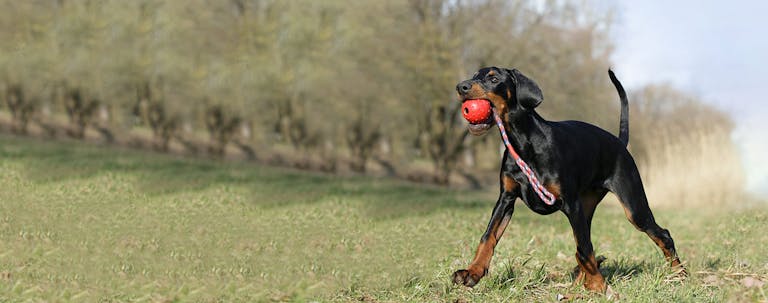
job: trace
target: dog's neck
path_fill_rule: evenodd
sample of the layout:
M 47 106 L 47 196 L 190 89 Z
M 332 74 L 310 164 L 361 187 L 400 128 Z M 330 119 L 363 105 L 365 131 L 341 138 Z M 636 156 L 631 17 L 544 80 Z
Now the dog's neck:
M 509 122 L 509 126 L 507 132 L 513 147 L 523 158 L 534 156 L 541 147 L 537 147 L 533 142 L 540 141 L 536 139 L 543 137 L 548 133 L 547 128 L 546 120 L 539 115 L 536 111 L 532 110 L 523 110 L 508 114 Z

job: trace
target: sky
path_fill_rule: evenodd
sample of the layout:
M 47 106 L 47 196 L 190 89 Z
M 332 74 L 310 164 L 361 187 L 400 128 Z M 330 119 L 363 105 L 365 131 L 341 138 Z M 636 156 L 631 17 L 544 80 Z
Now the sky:
M 733 137 L 741 152 L 747 175 L 747 189 L 753 193 L 764 196 L 768 195 L 768 121 L 768 105 L 765 91 L 768 68 L 768 14 L 768 1 L 700 1 L 622 0 L 618 2 L 611 2 L 617 14 L 617 23 L 612 33 L 616 46 L 613 60 L 615 69 L 628 89 L 639 88 L 646 84 L 666 82 L 699 96 L 705 101 L 729 113 L 734 119 L 736 127 Z

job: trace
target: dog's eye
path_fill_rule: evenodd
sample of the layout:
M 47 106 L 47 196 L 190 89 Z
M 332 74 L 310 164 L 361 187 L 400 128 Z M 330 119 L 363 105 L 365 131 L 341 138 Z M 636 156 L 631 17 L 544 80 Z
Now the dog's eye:
M 495 76 L 492 76 L 490 79 L 491 82 L 493 83 L 497 83 L 499 82 L 499 78 Z

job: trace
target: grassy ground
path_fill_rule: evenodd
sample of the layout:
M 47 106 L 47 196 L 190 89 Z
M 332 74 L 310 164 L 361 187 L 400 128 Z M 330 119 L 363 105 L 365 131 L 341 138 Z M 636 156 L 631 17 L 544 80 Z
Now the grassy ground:
M 554 301 L 557 294 L 584 293 L 580 287 L 571 287 L 575 247 L 564 215 L 538 216 L 520 204 L 498 248 L 488 277 L 472 290 L 451 286 L 450 273 L 468 264 L 495 200 L 493 191 L 461 192 L 366 178 L 339 178 L 251 165 L 180 159 L 147 153 L 0 137 L 0 301 L 120 302 L 259 301 L 473 302 Z M 672 232 L 681 255 L 693 275 L 684 281 L 669 279 L 671 273 L 654 243 L 627 222 L 620 207 L 608 200 L 597 211 L 592 235 L 598 254 L 608 257 L 602 270 L 623 302 L 679 302 L 766 301 L 768 274 L 768 211 L 764 206 L 735 211 L 716 209 L 656 210 L 657 220 Z M 587 294 L 584 300 L 605 301 L 605 296 Z

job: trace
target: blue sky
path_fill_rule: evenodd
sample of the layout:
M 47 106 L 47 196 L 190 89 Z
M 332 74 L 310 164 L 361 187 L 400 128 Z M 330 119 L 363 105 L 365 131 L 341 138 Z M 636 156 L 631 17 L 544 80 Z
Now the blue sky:
M 768 1 L 663 1 L 657 0 L 637 1 L 624 0 L 609 4 L 617 11 L 617 23 L 612 34 L 617 47 L 613 58 L 614 65 L 628 89 L 637 88 L 649 83 L 668 82 L 682 89 L 700 96 L 704 100 L 730 113 L 737 125 L 733 137 L 741 150 L 747 173 L 747 188 L 754 193 L 768 195 L 768 151 L 768 106 L 765 93 L 768 65 Z

